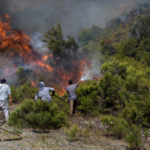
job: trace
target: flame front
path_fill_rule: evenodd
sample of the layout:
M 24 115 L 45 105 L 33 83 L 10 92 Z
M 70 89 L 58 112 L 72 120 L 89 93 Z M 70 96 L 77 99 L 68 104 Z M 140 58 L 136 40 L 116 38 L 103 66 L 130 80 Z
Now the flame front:
M 31 69 L 32 72 L 34 72 L 34 75 L 28 77 L 28 81 L 30 82 L 32 86 L 37 86 L 38 82 L 38 80 L 42 74 L 44 76 L 44 80 L 46 80 L 46 86 L 53 86 L 60 95 L 63 95 L 68 84 L 68 80 L 71 79 L 76 83 L 79 81 L 84 69 L 83 69 L 85 64 L 87 61 L 86 59 L 82 60 L 79 60 L 71 62 L 66 62 L 71 64 L 72 65 L 72 69 L 68 70 L 67 71 L 63 65 L 61 65 L 59 65 L 59 69 L 56 62 L 60 61 L 58 62 L 61 64 L 61 57 L 54 57 L 53 54 L 48 55 L 48 54 L 44 55 L 44 56 L 33 50 L 32 46 L 30 44 L 30 37 L 29 37 L 21 31 L 19 30 L 13 30 L 10 25 L 10 19 L 9 15 L 6 15 L 0 18 L 0 45 L 1 67 L 0 69 L 4 70 L 4 76 L 10 77 L 14 76 L 17 69 L 20 65 L 22 66 L 26 66 Z M 50 59 L 53 60 L 53 64 L 51 67 L 48 63 Z

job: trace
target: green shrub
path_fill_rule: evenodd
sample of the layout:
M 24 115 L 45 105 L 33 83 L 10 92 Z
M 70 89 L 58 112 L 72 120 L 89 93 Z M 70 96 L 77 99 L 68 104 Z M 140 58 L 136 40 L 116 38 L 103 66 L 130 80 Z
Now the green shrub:
M 12 102 L 15 103 L 22 101 L 26 98 L 33 99 L 34 99 L 36 94 L 38 90 L 38 88 L 37 87 L 33 87 L 29 84 L 31 83 L 26 83 L 22 85 L 17 87 L 12 86 L 11 88 L 12 98 Z
M 98 106 L 96 104 L 97 100 L 98 102 L 99 97 L 98 93 L 99 89 L 98 83 L 96 81 L 90 82 L 92 81 L 87 81 L 87 82 L 83 84 L 81 83 L 79 87 L 78 87 L 76 91 L 78 98 L 78 108 L 77 106 L 78 111 L 79 111 L 85 114 L 91 113 L 91 116 L 93 113 L 93 115 L 97 113 L 98 111 Z
M 22 125 L 22 127 L 27 127 L 38 128 L 43 130 L 50 129 L 57 129 L 63 126 L 63 125 L 67 125 L 66 116 L 64 112 L 62 111 L 61 110 L 56 103 L 48 103 L 47 101 L 43 101 L 39 100 L 36 102 L 30 99 L 26 99 L 15 111 L 10 114 L 9 122 L 9 125 L 14 126 L 18 124 Z
M 142 150 L 140 149 L 143 148 L 143 145 L 141 133 L 141 127 L 139 126 L 138 128 L 136 125 L 132 124 L 130 130 L 129 129 L 127 133 L 126 131 L 126 137 L 125 141 L 129 143 L 130 147 L 130 148 L 138 150 Z
M 73 123 L 73 127 L 72 125 L 69 129 L 65 129 L 65 134 L 68 135 L 69 139 L 69 141 L 72 141 L 77 140 L 77 136 L 79 133 L 79 129 L 78 125 L 74 124 Z
M 120 118 L 116 118 L 112 116 L 102 116 L 104 117 L 100 117 L 102 118 L 100 119 L 103 124 L 107 126 L 107 134 L 108 134 L 112 133 L 115 137 L 116 138 L 121 138 L 125 137 L 126 130 L 128 129 L 128 125 L 127 121 L 123 120 L 125 119 Z

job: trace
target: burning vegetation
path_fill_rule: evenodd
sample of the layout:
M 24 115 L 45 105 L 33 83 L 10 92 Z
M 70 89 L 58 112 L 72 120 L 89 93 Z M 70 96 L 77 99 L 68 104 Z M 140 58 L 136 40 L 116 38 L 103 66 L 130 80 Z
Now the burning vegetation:
M 14 76 L 18 75 L 20 80 L 24 78 L 24 82 L 30 82 L 32 86 L 37 86 L 39 80 L 42 80 L 48 85 L 55 87 L 57 92 L 62 95 L 65 91 L 67 85 L 67 81 L 71 78 L 74 82 L 78 82 L 80 79 L 84 69 L 84 65 L 88 64 L 87 63 L 87 59 L 78 51 L 78 46 L 76 42 L 73 37 L 69 36 L 65 39 L 62 32 L 60 23 L 58 23 L 56 27 L 52 27 L 45 35 L 43 39 L 43 43 L 44 41 L 48 47 L 49 52 L 45 55 L 39 53 L 34 50 L 30 43 L 30 37 L 23 33 L 23 31 L 18 30 L 14 29 L 10 26 L 11 20 L 8 14 L 0 18 L 0 45 L 1 65 L 0 69 L 1 75 L 6 76 L 10 79 Z M 19 70 L 18 68 L 23 68 Z M 17 70 L 17 75 L 15 74 Z M 60 87 L 56 86 L 59 85 Z

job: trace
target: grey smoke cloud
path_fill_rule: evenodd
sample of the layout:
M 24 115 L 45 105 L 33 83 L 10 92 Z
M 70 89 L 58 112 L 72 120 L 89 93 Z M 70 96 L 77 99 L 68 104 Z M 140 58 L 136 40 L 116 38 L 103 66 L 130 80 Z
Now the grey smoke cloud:
M 101 27 L 105 27 L 106 21 L 107 21 L 125 12 L 129 11 L 137 4 L 145 0 L 0 0 L 0 15 L 9 14 L 12 19 L 11 23 L 13 28 L 18 29 L 24 29 L 27 34 L 32 38 L 31 43 L 36 51 L 41 52 L 46 52 L 47 50 L 41 41 L 42 37 L 46 31 L 56 24 L 57 22 L 61 22 L 62 27 L 64 35 L 69 35 L 73 36 L 77 39 L 80 32 L 83 29 L 91 27 L 94 24 Z M 92 63 L 92 67 L 95 70 L 99 70 L 101 63 L 96 61 Z M 1 77 L 5 77 L 8 73 L 0 68 Z M 17 75 L 9 80 L 13 83 L 18 81 Z M 29 69 L 28 66 L 24 66 L 25 69 Z M 94 70 L 89 70 L 92 72 Z M 94 59 L 97 60 L 99 59 Z
M 15 28 L 24 29 L 26 33 L 30 35 L 34 33 L 35 32 L 40 32 L 42 36 L 46 31 L 58 22 L 61 22 L 62 27 L 65 35 L 71 35 L 77 38 L 79 34 L 79 33 L 82 29 L 90 27 L 94 24 L 100 26 L 100 27 L 104 27 L 107 21 L 114 17 L 115 17 L 126 11 L 131 10 L 135 5 L 136 4 L 140 2 L 143 2 L 143 0 L 1 0 L 0 3 L 0 14 L 4 14 L 7 13 L 11 15 L 12 17 L 12 24 L 13 28 Z

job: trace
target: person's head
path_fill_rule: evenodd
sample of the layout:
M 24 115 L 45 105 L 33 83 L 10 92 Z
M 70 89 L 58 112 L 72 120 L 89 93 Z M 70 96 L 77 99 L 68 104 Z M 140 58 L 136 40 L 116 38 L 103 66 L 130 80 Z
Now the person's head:
M 44 82 L 39 82 L 39 88 L 45 87 L 44 86 Z
M 68 80 L 68 84 L 71 85 L 72 84 L 72 80 Z
M 3 84 L 6 83 L 6 79 L 4 78 L 2 79 L 1 80 L 2 85 Z

